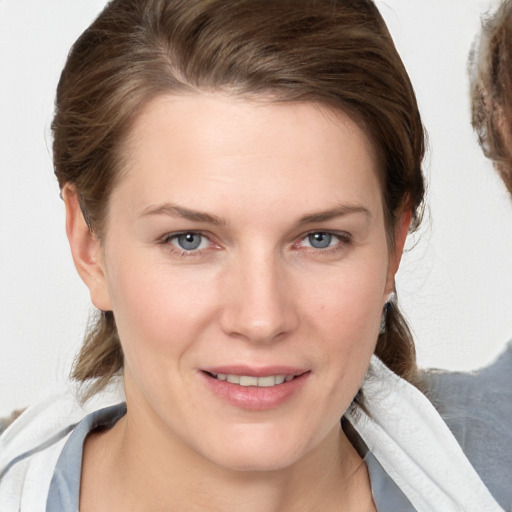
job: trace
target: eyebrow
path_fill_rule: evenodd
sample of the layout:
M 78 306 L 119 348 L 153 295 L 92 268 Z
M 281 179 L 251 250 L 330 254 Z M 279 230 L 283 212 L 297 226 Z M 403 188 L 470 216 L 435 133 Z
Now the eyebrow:
M 194 222 L 198 222 L 216 225 L 226 226 L 227 222 L 223 219 L 215 215 L 204 212 L 197 211 L 168 203 L 160 205 L 147 207 L 139 214 L 139 218 L 150 216 L 164 215 L 182 218 Z M 297 225 L 302 225 L 323 222 L 348 215 L 355 214 L 362 214 L 368 218 L 372 217 L 370 211 L 365 207 L 358 205 L 342 205 L 329 210 L 316 212 L 305 215 L 299 219 Z
M 365 207 L 358 205 L 342 205 L 332 209 L 308 214 L 300 218 L 298 224 L 300 225 L 316 223 L 328 221 L 340 217 L 352 214 L 362 214 L 368 218 L 371 218 L 371 212 Z
M 156 206 L 151 206 L 145 209 L 140 213 L 139 218 L 156 215 L 164 215 L 178 217 L 194 222 L 199 222 L 217 225 L 226 225 L 226 222 L 222 219 L 220 217 L 203 212 L 195 211 L 168 203 Z

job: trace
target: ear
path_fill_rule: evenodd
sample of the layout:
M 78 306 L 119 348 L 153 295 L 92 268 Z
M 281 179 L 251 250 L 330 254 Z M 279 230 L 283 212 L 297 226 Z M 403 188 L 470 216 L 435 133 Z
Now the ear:
M 89 290 L 92 303 L 100 310 L 107 311 L 112 309 L 108 289 L 103 256 L 103 250 L 100 240 L 87 224 L 81 209 L 77 191 L 74 186 L 68 184 L 61 190 L 66 210 L 66 231 L 72 255 L 76 269 Z
M 409 230 L 412 218 L 412 210 L 407 207 L 402 213 L 397 221 L 394 232 L 394 246 L 390 252 L 387 280 L 385 293 L 387 298 L 394 291 L 395 281 L 395 276 L 399 267 L 405 243 Z

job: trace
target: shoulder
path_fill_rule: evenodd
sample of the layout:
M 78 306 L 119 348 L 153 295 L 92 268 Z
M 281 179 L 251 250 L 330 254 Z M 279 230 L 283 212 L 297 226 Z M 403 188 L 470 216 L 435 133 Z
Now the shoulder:
M 486 485 L 503 507 L 508 508 L 512 507 L 512 490 L 509 479 L 512 472 L 512 341 L 496 360 L 488 366 L 473 372 L 454 372 L 431 370 L 423 372 L 422 379 L 427 395 L 452 432 L 470 461 Z
M 63 450 L 74 429 L 89 413 L 123 400 L 124 396 L 115 389 L 97 396 L 89 403 L 82 405 L 72 391 L 52 396 L 26 409 L 0 436 L 0 510 L 4 512 L 45 510 L 44 506 L 54 471 Z M 29 481 L 31 485 L 24 485 Z
M 362 387 L 365 400 L 365 409 L 348 410 L 345 415 L 385 471 L 401 490 L 413 506 L 421 510 L 447 510 L 482 511 L 501 510 L 464 454 L 456 440 L 439 414 L 423 394 L 415 387 L 389 370 L 383 363 L 374 355 Z
M 23 510 L 22 506 L 22 493 L 24 502 L 32 495 L 45 495 L 45 490 L 49 484 L 51 476 L 61 450 L 69 433 L 85 414 L 78 402 L 71 394 L 63 394 L 50 397 L 36 405 L 28 408 L 3 433 L 0 437 L 0 509 L 4 512 Z M 30 480 L 31 486 L 23 485 Z M 30 499 L 35 509 L 35 503 Z
M 111 405 L 117 404 L 125 401 L 122 380 L 113 380 L 106 388 L 85 402 L 81 401 L 78 397 L 79 393 L 72 383 L 68 383 L 66 390 L 49 396 L 45 399 L 27 408 L 13 418 L 9 418 L 7 428 L 0 434 L 0 477 L 7 469 L 12 460 L 45 446 L 64 436 L 80 421 L 88 414 Z
M 41 402 L 26 409 L 0 436 L 0 475 L 4 474 L 13 462 L 26 454 L 36 451 L 42 447 L 50 445 L 55 440 L 63 436 L 85 415 L 85 411 L 79 404 L 78 400 L 70 393 L 51 396 Z

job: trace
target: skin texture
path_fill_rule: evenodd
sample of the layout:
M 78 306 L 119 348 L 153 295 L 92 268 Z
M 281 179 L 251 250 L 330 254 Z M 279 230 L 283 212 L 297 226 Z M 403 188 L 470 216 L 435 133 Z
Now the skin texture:
M 219 94 L 159 97 L 151 102 L 135 122 L 126 145 L 128 165 L 110 199 L 105 236 L 101 242 L 86 228 L 72 187 L 64 188 L 68 234 L 76 267 L 89 288 L 94 305 L 114 312 L 125 357 L 125 380 L 128 414 L 109 432 L 89 436 L 85 447 L 80 510 L 303 510 L 374 510 L 365 466 L 340 429 L 339 420 L 359 389 L 375 346 L 382 308 L 391 292 L 410 218 L 404 214 L 396 232 L 396 245 L 391 253 L 387 245 L 380 187 L 370 142 L 349 117 L 311 104 L 283 104 L 235 98 Z M 293 381 L 284 399 L 276 400 L 271 391 L 260 400 L 253 391 L 230 385 L 227 399 L 205 371 L 228 366 L 234 374 L 303 373 L 299 383 Z M 312 247 L 313 233 L 332 233 L 326 248 Z M 200 245 L 195 251 L 182 248 L 178 234 L 196 233 L 189 239 Z

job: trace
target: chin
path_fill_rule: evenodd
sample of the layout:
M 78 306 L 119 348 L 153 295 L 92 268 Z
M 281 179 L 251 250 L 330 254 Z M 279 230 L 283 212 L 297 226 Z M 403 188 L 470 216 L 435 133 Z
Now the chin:
M 227 470 L 242 472 L 268 472 L 281 470 L 294 465 L 300 458 L 299 456 L 290 456 L 289 454 L 276 452 L 270 449 L 260 450 L 256 453 L 236 450 L 227 456 L 217 458 L 213 462 Z
M 223 441 L 212 444 L 207 448 L 210 453 L 208 458 L 217 465 L 229 470 L 244 472 L 264 472 L 280 470 L 292 466 L 302 458 L 310 449 L 309 443 L 289 435 L 283 435 L 282 431 L 268 431 L 264 433 L 257 429 L 248 429 L 256 431 L 233 434 L 225 437 Z M 214 452 L 210 449 L 215 446 Z

